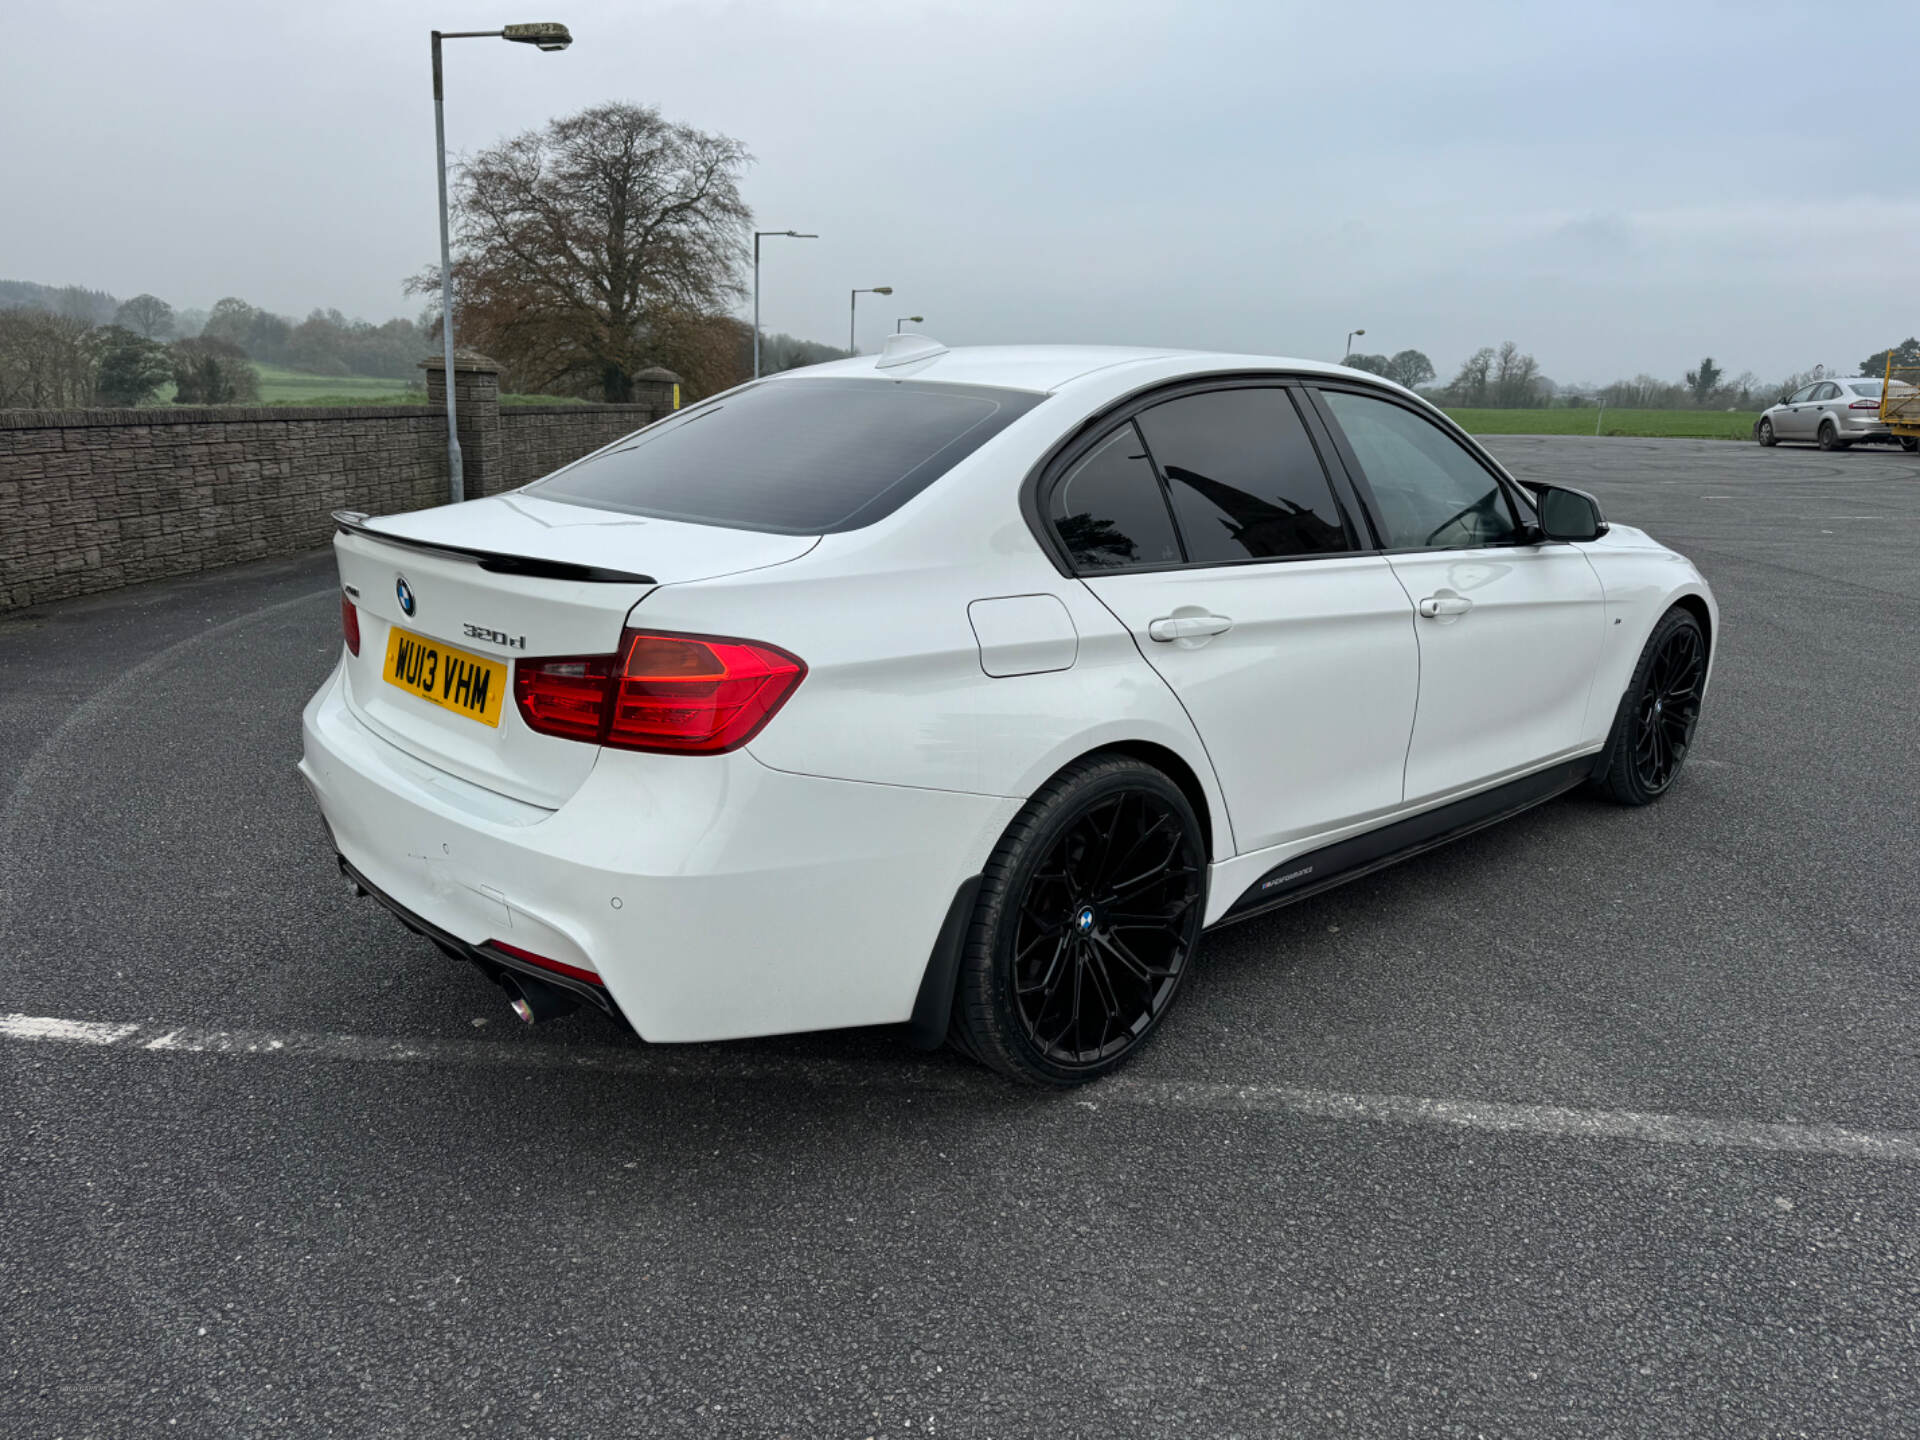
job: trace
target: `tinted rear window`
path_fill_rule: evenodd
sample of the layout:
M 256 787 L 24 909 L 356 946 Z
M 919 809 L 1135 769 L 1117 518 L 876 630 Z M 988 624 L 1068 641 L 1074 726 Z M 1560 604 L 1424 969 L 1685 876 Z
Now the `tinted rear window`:
M 649 427 L 622 443 L 529 488 L 540 497 L 640 515 L 770 532 L 813 535 L 859 528 L 889 514 L 1046 397 L 1031 391 L 877 379 L 766 381 Z

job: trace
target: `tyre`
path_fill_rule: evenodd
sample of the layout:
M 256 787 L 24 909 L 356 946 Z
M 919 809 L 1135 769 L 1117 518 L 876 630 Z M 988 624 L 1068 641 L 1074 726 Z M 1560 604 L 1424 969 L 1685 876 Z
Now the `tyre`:
M 1824 451 L 1832 451 L 1847 448 L 1839 439 L 1837 429 L 1830 419 L 1822 422 L 1817 433 L 1818 448 Z
M 1108 755 L 1078 761 L 1055 776 L 1017 815 L 987 864 L 960 966 L 952 1027 L 956 1047 L 996 1071 L 1024 1083 L 1064 1087 L 1094 1079 L 1120 1065 L 1154 1032 L 1181 990 L 1198 942 L 1204 907 L 1206 847 L 1200 822 L 1182 790 L 1164 773 L 1131 757 Z
M 1605 755 L 1605 769 L 1596 773 L 1595 783 L 1602 792 L 1624 805 L 1646 805 L 1671 789 L 1689 752 L 1699 716 L 1707 665 L 1707 642 L 1699 621 L 1689 611 L 1676 607 L 1663 616 L 1646 643 L 1621 703 Z
M 1770 419 L 1762 418 L 1758 423 L 1756 430 L 1756 438 L 1761 447 L 1772 447 L 1778 442 Z
M 1920 437 L 1912 436 L 1900 436 L 1899 441 L 1902 450 L 1909 452 L 1920 451 Z

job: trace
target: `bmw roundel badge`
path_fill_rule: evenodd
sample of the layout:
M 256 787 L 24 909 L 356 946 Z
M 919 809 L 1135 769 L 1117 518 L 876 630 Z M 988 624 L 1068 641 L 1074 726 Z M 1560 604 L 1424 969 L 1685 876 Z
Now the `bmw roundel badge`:
M 415 595 L 404 576 L 396 577 L 395 593 L 403 614 L 410 617 L 415 613 L 416 605 Z

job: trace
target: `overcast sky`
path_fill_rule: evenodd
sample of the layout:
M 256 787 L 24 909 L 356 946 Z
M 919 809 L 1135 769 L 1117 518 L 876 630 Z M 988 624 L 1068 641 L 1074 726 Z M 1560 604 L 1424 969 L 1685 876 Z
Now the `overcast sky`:
M 767 241 L 762 302 L 766 327 L 844 345 L 850 287 L 893 284 L 894 297 L 862 297 L 861 342 L 870 349 L 903 313 L 946 342 L 1131 341 L 1337 359 L 1346 330 L 1366 327 L 1362 350 L 1424 349 L 1446 376 L 1476 346 L 1513 338 L 1561 382 L 1601 381 L 1642 370 L 1673 378 L 1709 352 L 1731 373 L 1841 365 L 1920 329 L 1920 3 L 1781 4 L 1358 3 L 1354 0 L 955 0 L 437 0 L 52 1 L 0 49 L 0 277 L 156 294 L 184 307 L 234 294 L 288 315 L 327 305 L 373 320 L 419 310 L 399 282 L 437 257 L 428 31 L 556 18 L 577 37 L 562 55 L 481 39 L 448 45 L 448 144 L 467 152 L 581 106 L 614 98 L 658 105 L 669 117 L 742 138 L 757 156 L 745 187 L 760 227 L 820 231 L 820 241 Z

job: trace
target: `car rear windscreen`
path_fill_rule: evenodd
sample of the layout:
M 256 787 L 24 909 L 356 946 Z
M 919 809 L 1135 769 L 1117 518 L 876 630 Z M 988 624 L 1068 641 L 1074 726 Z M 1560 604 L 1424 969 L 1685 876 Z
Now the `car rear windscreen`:
M 765 380 L 649 427 L 528 488 L 540 498 L 658 518 L 769 532 L 812 535 L 857 529 L 895 510 L 1046 397 L 1031 391 L 880 379 Z
M 1876 398 L 1880 396 L 1884 383 L 1881 379 L 1872 381 L 1850 382 L 1850 388 L 1855 394 L 1865 397 Z

